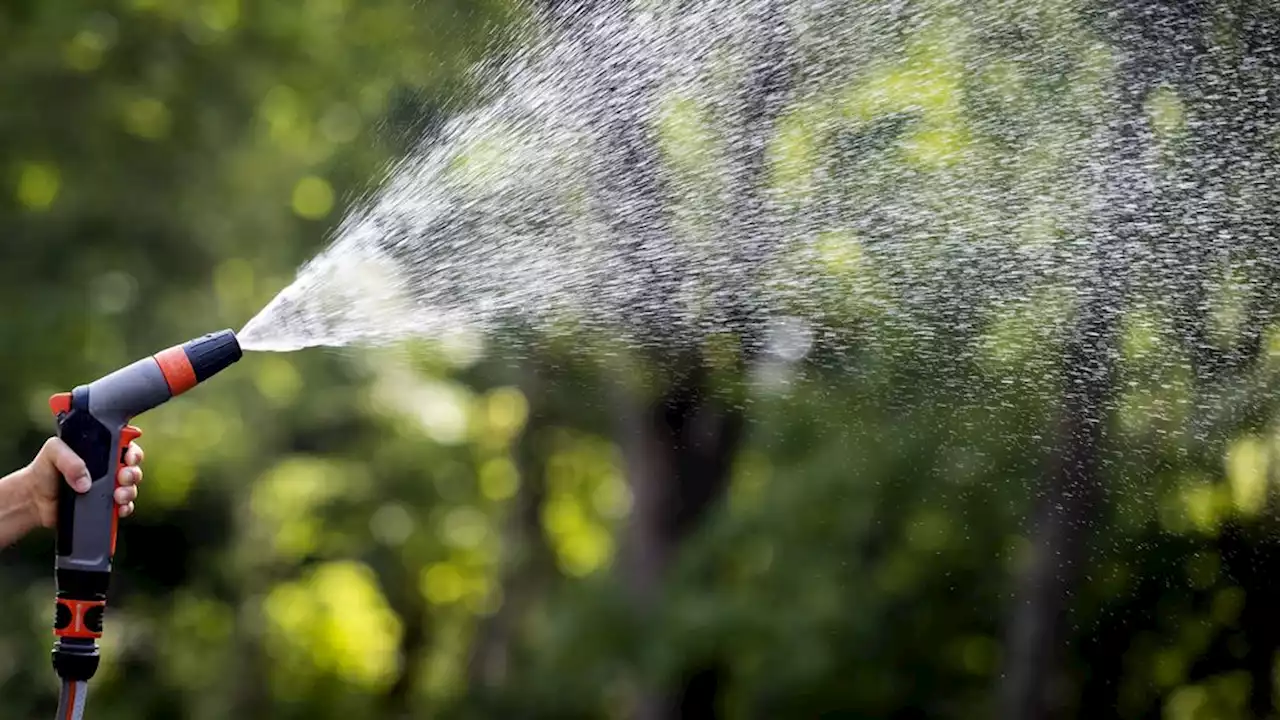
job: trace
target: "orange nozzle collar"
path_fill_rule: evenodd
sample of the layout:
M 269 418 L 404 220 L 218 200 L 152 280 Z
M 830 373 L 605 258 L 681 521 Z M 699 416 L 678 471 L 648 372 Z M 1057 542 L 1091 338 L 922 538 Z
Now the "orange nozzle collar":
M 159 366 L 172 394 L 176 396 L 194 387 L 197 383 L 196 373 L 185 351 L 182 346 L 174 346 L 155 355 L 154 358 Z

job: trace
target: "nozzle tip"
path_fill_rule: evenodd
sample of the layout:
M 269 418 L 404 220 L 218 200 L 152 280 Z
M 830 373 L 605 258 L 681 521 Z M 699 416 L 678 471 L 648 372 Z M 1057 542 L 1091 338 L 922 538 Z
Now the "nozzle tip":
M 235 333 L 228 328 L 220 331 L 208 334 L 187 342 L 182 347 L 190 362 L 198 382 L 202 382 L 239 360 L 242 356 L 242 351 Z

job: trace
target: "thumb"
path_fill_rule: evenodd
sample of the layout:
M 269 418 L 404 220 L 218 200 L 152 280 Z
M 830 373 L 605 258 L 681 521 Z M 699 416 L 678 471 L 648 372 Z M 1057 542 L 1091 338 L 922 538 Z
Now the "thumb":
M 75 490 L 82 493 L 89 490 L 92 481 L 85 462 L 59 438 L 54 437 L 45 442 L 36 460 L 54 469 L 64 477 L 69 485 Z

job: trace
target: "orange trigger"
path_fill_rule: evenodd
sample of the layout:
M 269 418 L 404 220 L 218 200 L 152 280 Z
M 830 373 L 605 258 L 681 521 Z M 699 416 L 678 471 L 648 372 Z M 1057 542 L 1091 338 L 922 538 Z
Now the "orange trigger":
M 127 425 L 121 430 L 120 439 L 121 447 L 128 447 L 131 442 L 142 436 L 142 431 L 136 427 L 131 425 Z

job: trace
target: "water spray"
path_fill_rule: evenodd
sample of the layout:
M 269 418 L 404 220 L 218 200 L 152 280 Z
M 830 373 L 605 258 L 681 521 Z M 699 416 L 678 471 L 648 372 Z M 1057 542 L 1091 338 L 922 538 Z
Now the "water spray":
M 130 443 L 143 433 L 129 423 L 135 417 L 198 385 L 240 359 L 242 352 L 234 331 L 222 330 L 170 348 L 68 392 L 54 395 L 49 404 L 57 420 L 58 436 L 85 461 L 93 480 L 89 491 L 78 495 L 65 482 L 59 486 L 56 535 L 56 584 L 53 665 L 63 682 L 57 720 L 80 720 L 84 709 L 88 681 L 95 675 L 99 662 L 98 638 L 102 635 L 106 601 L 117 537 L 118 512 L 113 499 L 118 474 Z

